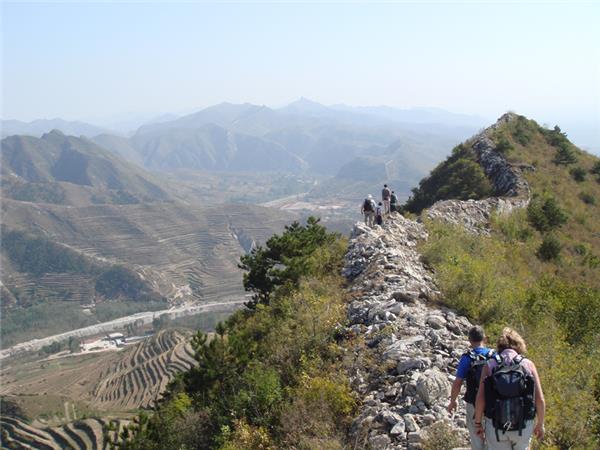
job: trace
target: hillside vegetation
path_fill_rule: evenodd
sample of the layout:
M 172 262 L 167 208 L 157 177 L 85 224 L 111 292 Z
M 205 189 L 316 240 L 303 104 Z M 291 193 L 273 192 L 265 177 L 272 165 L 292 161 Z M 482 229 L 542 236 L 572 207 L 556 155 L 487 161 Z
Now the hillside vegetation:
M 403 206 L 404 212 L 419 213 L 424 209 L 431 206 L 437 201 L 451 199 L 465 200 L 485 198 L 493 194 L 493 190 L 491 184 L 476 159 L 476 155 L 465 144 L 460 144 L 453 149 L 452 153 L 445 161 L 434 168 L 429 176 L 420 181 L 418 187 L 412 189 L 412 195 Z
M 345 243 L 338 235 L 328 232 L 313 218 L 304 226 L 295 223 L 241 261 L 246 271 L 244 286 L 255 294 L 248 309 L 236 313 L 226 322 L 218 327 L 213 339 L 199 332 L 192 341 L 198 365 L 174 380 L 158 410 L 150 417 L 143 415 L 122 435 L 126 439 L 117 446 L 123 449 L 157 449 L 202 448 L 239 449 L 304 448 L 338 449 L 343 447 L 345 434 L 355 403 L 343 370 L 343 352 L 337 342 L 339 325 L 345 321 L 342 280 L 340 275 Z
M 137 273 L 125 266 L 99 262 L 79 252 L 44 237 L 2 227 L 2 240 L 0 244 L 0 254 L 3 258 L 2 279 L 4 289 L 0 305 L 2 316 L 2 325 L 0 336 L 5 347 L 27 339 L 37 338 L 56 333 L 133 313 L 148 310 L 162 309 L 166 307 L 166 299 L 154 290 L 152 286 Z M 87 313 L 78 304 L 94 304 L 93 310 Z
M 572 145 L 558 127 L 548 131 L 533 121 L 520 116 L 497 127 L 491 134 L 498 148 L 512 164 L 534 168 L 523 172 L 532 189 L 532 201 L 527 209 L 493 218 L 490 236 L 471 235 L 460 228 L 438 223 L 428 223 L 430 238 L 422 250 L 427 261 L 435 270 L 443 295 L 443 302 L 485 325 L 493 341 L 502 327 L 509 325 L 523 333 L 529 345 L 529 355 L 538 367 L 545 390 L 547 403 L 547 438 L 543 444 L 544 448 L 597 448 L 600 441 L 600 201 L 600 161 Z M 417 199 L 438 197 L 440 192 L 454 189 L 453 176 L 461 172 L 453 170 L 455 161 L 452 157 L 437 168 L 429 179 L 424 180 L 407 206 L 409 210 L 429 205 L 429 201 L 419 204 Z M 432 181 L 440 172 L 448 172 L 447 176 Z M 479 170 L 475 168 L 469 179 L 473 179 Z

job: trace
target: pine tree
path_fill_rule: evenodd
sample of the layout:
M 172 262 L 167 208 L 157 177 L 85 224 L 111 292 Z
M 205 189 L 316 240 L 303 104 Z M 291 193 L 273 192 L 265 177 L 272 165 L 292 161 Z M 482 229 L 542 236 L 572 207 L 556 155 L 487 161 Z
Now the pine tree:
M 575 153 L 571 147 L 566 143 L 562 143 L 558 146 L 554 160 L 555 164 L 564 165 L 568 165 L 573 164 L 577 161 L 577 157 Z

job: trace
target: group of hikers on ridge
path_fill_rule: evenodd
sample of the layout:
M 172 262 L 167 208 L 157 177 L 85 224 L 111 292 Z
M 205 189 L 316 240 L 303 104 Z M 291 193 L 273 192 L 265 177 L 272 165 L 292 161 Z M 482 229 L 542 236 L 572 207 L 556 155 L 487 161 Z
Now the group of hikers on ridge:
M 397 202 L 398 200 L 395 192 L 390 189 L 387 184 L 384 184 L 381 195 L 382 199 L 378 204 L 370 193 L 363 202 L 361 208 L 361 214 L 364 214 L 365 225 L 372 227 L 376 224 L 378 225 L 382 225 L 384 216 L 388 215 L 392 212 L 397 211 L 398 207 Z
M 466 422 L 470 437 L 471 448 L 475 450 L 489 449 L 528 450 L 532 434 L 541 440 L 544 435 L 545 402 L 540 380 L 534 363 L 522 355 L 526 352 L 526 345 L 522 337 L 512 328 L 504 328 L 497 342 L 497 347 L 495 351 L 486 347 L 486 338 L 483 328 L 474 325 L 468 332 L 470 349 L 462 355 L 457 368 L 455 381 L 452 386 L 448 410 L 451 414 L 457 407 L 457 399 L 464 381 L 466 381 L 466 391 L 464 397 L 466 404 Z

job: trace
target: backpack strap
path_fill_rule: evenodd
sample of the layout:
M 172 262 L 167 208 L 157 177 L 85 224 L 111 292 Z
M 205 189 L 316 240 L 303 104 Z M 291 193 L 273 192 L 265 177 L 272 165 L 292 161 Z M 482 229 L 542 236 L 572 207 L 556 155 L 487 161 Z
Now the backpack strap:
M 525 358 L 521 355 L 519 354 L 512 360 L 513 364 L 521 364 L 521 363 Z
M 490 359 L 492 358 L 497 354 L 493 351 L 495 350 L 490 349 L 485 356 L 486 356 L 487 359 Z
M 501 356 L 497 353 L 496 352 L 493 356 L 494 361 L 496 362 L 496 366 L 492 369 L 490 374 L 494 374 L 495 373 L 505 365 L 503 360 Z

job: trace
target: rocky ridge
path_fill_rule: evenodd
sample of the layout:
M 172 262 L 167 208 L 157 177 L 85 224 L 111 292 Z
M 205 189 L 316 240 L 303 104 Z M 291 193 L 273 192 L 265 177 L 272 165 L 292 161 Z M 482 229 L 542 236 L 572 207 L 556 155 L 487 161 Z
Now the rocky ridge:
M 477 160 L 494 187 L 494 196 L 483 200 L 446 200 L 437 202 L 425 213 L 425 217 L 434 220 L 439 220 L 456 225 L 461 225 L 471 232 L 481 234 L 487 234 L 490 216 L 495 212 L 507 213 L 516 208 L 523 208 L 529 204 L 530 196 L 530 189 L 528 183 L 522 176 L 522 172 L 535 170 L 533 166 L 511 164 L 506 159 L 496 148 L 495 144 L 491 138 L 491 134 L 500 126 L 508 121 L 517 120 L 517 116 L 513 113 L 505 113 L 496 123 L 470 139 L 467 143 L 475 153 Z
M 471 324 L 468 319 L 434 302 L 441 294 L 436 285 L 434 275 L 422 262 L 417 245 L 429 237 L 421 219 L 414 221 L 395 213 L 383 225 L 370 228 L 360 223 L 355 225 L 349 244 L 343 274 L 350 281 L 349 294 L 351 301 L 348 307 L 348 332 L 358 338 L 354 351 L 355 361 L 350 376 L 351 386 L 362 400 L 359 412 L 352 425 L 351 436 L 357 448 L 390 449 L 419 449 L 429 427 L 438 422 L 446 422 L 462 440 L 468 438 L 463 404 L 453 417 L 446 410 L 452 381 L 458 360 L 467 347 L 465 336 Z M 435 204 L 424 214 L 427 218 L 464 226 L 473 233 L 488 233 L 489 218 L 494 211 L 505 212 L 526 206 L 529 201 L 529 187 L 521 175 L 521 169 L 513 166 L 496 150 L 489 135 L 498 125 L 515 117 L 507 113 L 495 124 L 467 142 L 477 154 L 479 162 L 495 187 L 497 196 L 479 201 L 445 200 Z

